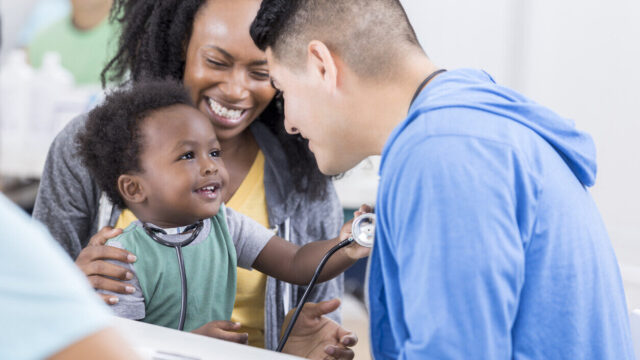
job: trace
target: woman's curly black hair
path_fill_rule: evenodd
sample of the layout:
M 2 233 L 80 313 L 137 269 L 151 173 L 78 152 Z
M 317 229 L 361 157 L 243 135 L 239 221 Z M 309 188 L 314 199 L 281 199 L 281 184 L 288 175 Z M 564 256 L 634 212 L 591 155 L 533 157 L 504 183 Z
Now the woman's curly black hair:
M 111 16 L 112 20 L 122 23 L 117 53 L 108 63 L 102 73 L 102 82 L 112 81 L 120 84 L 148 79 L 171 79 L 182 81 L 185 69 L 186 48 L 192 33 L 193 24 L 197 13 L 208 0 L 114 0 Z M 329 177 L 325 176 L 319 171 L 315 158 L 308 147 L 308 142 L 299 135 L 289 135 L 284 128 L 283 99 L 276 96 L 256 120 L 264 124 L 275 135 L 282 146 L 287 158 L 289 172 L 297 192 L 305 193 L 315 200 L 325 196 Z
M 90 112 L 84 129 L 77 134 L 75 139 L 79 156 L 91 175 L 113 203 L 122 208 L 127 207 L 119 192 L 117 183 L 120 175 L 141 172 L 142 168 L 139 161 L 143 140 L 140 130 L 141 121 L 154 111 L 178 104 L 193 106 L 192 101 L 188 93 L 181 84 L 172 80 L 164 80 L 136 82 L 133 86 L 114 91 L 107 95 L 105 101 Z

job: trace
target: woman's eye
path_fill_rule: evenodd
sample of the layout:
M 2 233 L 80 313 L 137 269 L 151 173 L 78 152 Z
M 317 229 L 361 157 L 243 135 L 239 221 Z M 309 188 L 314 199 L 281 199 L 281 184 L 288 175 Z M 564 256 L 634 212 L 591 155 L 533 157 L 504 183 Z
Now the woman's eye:
M 222 151 L 220 150 L 214 150 L 210 152 L 210 156 L 213 157 L 221 157 L 221 155 Z
M 253 72 L 251 73 L 253 77 L 261 81 L 264 81 L 269 80 L 270 77 L 268 72 Z
M 194 158 L 194 153 L 192 152 L 188 152 L 180 156 L 179 160 L 189 160 Z
M 208 63 L 218 67 L 226 67 L 227 65 L 221 62 L 216 61 L 211 59 L 206 59 L 206 60 Z

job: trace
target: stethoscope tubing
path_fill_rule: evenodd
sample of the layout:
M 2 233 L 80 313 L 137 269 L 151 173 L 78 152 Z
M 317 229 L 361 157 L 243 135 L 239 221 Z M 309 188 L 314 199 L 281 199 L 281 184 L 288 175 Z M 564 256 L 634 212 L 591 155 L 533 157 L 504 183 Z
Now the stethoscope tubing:
M 173 243 L 162 239 L 155 234 L 155 229 L 150 228 L 145 225 L 144 228 L 148 235 L 156 242 L 165 246 L 172 247 L 176 250 L 176 254 L 178 259 L 179 270 L 181 281 L 181 305 L 178 329 L 180 331 L 184 330 L 184 325 L 186 320 L 187 304 L 187 280 L 184 260 L 182 252 L 182 247 L 188 245 L 196 239 L 202 228 L 202 221 L 200 221 L 190 237 L 186 240 L 179 243 Z
M 182 253 L 182 246 L 174 246 L 177 255 L 180 273 L 181 281 L 181 306 L 178 330 L 184 330 L 184 325 L 186 317 L 187 301 L 187 281 L 185 269 L 184 261 Z
M 277 347 L 276 352 L 282 352 L 284 346 L 301 312 L 305 303 L 316 283 L 319 276 L 330 257 L 339 250 L 355 241 L 352 236 L 347 239 L 342 241 L 327 252 L 322 259 L 317 268 L 311 280 L 299 302 L 299 306 L 298 306 Z

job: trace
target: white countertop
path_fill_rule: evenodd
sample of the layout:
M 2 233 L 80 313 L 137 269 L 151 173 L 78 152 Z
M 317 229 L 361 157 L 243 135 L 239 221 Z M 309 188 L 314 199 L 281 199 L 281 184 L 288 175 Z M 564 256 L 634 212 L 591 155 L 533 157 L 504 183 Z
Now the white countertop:
M 115 317 L 113 325 L 130 343 L 143 359 L 154 360 L 195 360 L 232 359 L 293 360 L 302 358 L 275 352 L 198 335 L 136 321 Z

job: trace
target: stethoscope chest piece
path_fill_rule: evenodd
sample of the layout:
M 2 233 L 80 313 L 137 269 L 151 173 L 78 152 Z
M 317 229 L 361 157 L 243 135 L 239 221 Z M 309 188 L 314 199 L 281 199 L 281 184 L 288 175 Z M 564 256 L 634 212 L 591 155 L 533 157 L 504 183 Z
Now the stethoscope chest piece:
M 353 221 L 352 228 L 352 233 L 351 237 L 361 246 L 370 248 L 373 246 L 375 235 L 375 214 L 371 213 L 366 213 L 359 216 Z

